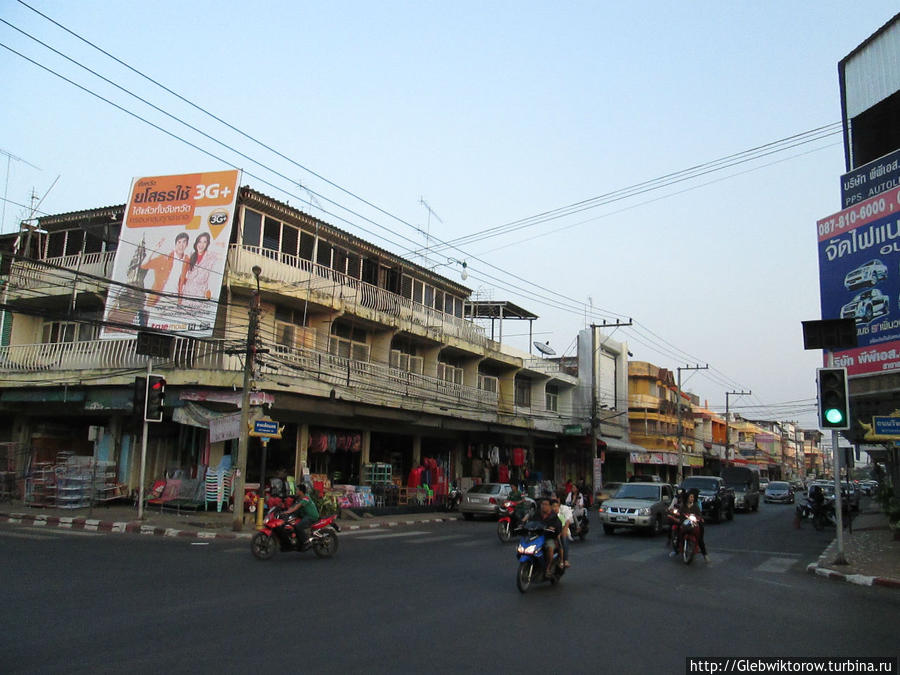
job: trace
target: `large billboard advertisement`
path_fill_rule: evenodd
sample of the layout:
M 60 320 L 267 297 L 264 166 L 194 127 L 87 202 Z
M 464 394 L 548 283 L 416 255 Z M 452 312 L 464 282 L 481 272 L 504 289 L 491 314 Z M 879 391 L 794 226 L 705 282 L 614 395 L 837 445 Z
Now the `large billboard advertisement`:
M 239 186 L 239 171 L 231 171 L 137 178 L 133 181 L 118 243 L 104 316 L 103 338 L 133 337 L 140 328 L 171 332 L 194 337 L 210 337 L 213 331 Z
M 846 366 L 850 375 L 869 374 L 900 370 L 900 187 L 863 201 L 817 222 L 819 262 L 822 319 L 853 318 L 856 322 L 858 347 L 835 352 L 833 366 Z

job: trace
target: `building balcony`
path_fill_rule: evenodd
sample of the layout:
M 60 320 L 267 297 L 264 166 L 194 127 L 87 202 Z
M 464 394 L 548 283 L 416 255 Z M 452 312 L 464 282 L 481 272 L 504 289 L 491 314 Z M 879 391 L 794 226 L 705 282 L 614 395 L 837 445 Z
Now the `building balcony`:
M 260 247 L 231 244 L 228 259 L 230 274 L 234 276 L 245 276 L 249 286 L 253 266 L 260 266 L 263 292 L 268 284 L 278 288 L 278 293 L 306 299 L 314 303 L 390 326 L 416 333 L 445 344 L 458 341 L 483 353 L 490 347 L 484 328 L 471 321 L 443 312 L 303 258 Z
M 277 377 L 279 386 L 271 388 L 292 393 L 320 392 L 323 386 L 346 387 L 342 397 L 346 400 L 355 396 L 362 402 L 373 403 L 373 392 L 379 404 L 391 406 L 399 397 L 451 407 L 455 415 L 466 416 L 461 410 L 472 410 L 472 416 L 497 415 L 498 393 L 422 375 L 382 364 L 355 360 L 312 349 L 266 345 L 278 356 L 269 360 L 277 363 L 278 372 L 263 367 L 261 376 L 271 381 Z M 97 384 L 122 384 L 118 370 L 129 370 L 126 380 L 146 366 L 146 357 L 135 353 L 136 340 L 125 339 L 19 345 L 0 347 L 0 371 L 4 384 L 15 386 L 53 386 L 70 379 L 86 382 L 86 371 L 90 373 L 90 381 Z M 172 385 L 231 386 L 231 382 L 239 382 L 243 371 L 243 360 L 223 340 L 198 340 L 175 337 L 172 358 L 167 362 L 153 367 L 164 374 Z
M 11 266 L 8 278 L 7 302 L 13 302 L 21 298 L 32 298 L 36 295 L 70 295 L 74 292 L 96 292 L 105 293 L 108 279 L 112 273 L 115 251 L 110 252 L 88 253 L 51 258 L 43 261 L 15 260 Z

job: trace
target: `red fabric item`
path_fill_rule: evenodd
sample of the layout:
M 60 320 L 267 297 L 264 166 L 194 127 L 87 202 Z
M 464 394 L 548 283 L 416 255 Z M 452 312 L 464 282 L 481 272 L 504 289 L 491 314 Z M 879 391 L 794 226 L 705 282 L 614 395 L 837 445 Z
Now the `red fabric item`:
M 499 482 L 504 483 L 509 483 L 509 467 L 503 463 L 498 466 L 498 478 Z
M 513 466 L 523 466 L 525 463 L 525 452 L 524 448 L 518 447 L 514 448 L 513 447 L 512 456 L 513 454 L 512 461 Z

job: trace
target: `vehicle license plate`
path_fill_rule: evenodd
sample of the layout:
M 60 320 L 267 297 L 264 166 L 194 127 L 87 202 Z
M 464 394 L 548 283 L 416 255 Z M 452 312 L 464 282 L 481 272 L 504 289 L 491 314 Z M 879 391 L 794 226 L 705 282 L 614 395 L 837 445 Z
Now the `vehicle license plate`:
M 626 522 L 628 521 L 628 517 L 626 516 L 618 516 L 614 519 L 618 522 Z

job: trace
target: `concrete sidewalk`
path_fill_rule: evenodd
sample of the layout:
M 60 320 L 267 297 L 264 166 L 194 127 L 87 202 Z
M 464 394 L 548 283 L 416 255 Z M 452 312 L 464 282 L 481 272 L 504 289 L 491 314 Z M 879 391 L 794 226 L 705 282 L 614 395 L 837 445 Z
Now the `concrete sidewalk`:
M 843 539 L 844 556 L 848 564 L 840 566 L 834 562 L 838 552 L 838 543 L 836 537 L 815 563 L 811 563 L 806 569 L 809 573 L 841 581 L 868 586 L 874 585 L 900 589 L 900 540 L 895 540 L 893 531 L 889 528 L 887 516 L 875 502 L 869 501 L 866 506 L 853 520 L 853 531 L 851 535 L 845 528 Z
M 203 511 L 160 511 L 158 507 L 145 509 L 142 520 L 138 520 L 136 507 L 125 504 L 117 504 L 72 510 L 44 507 L 30 507 L 19 500 L 0 504 L 0 522 L 18 523 L 42 527 L 50 527 L 120 533 L 133 533 L 145 535 L 212 539 L 216 538 L 231 539 L 252 537 L 256 527 L 256 513 L 245 513 L 242 531 L 233 531 L 233 514 L 229 512 Z M 360 517 L 343 511 L 338 523 L 342 531 L 411 525 L 429 522 L 440 522 L 460 519 L 459 513 L 450 512 L 429 512 Z

